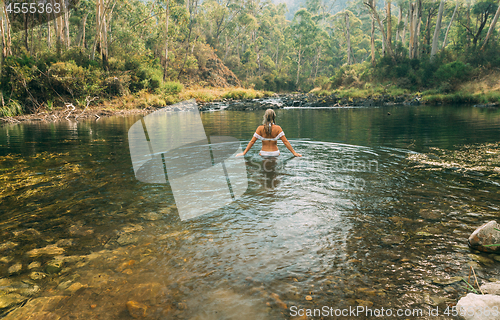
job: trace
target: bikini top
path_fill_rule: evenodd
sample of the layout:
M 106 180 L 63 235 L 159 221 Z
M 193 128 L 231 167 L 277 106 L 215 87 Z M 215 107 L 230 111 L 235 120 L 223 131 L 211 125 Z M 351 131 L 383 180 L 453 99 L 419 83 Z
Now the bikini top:
M 276 141 L 285 135 L 284 132 L 285 131 L 281 131 L 276 137 L 272 138 L 265 138 L 256 133 L 254 133 L 254 137 L 260 140 L 267 141 Z

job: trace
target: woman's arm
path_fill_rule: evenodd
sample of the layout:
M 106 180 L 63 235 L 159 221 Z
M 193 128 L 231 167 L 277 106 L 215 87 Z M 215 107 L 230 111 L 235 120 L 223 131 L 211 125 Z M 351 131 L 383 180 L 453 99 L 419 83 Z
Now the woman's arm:
M 255 137 L 254 136 L 248 144 L 246 148 L 243 153 L 240 153 L 236 155 L 236 157 L 243 156 L 250 150 L 256 141 L 258 139 Z
M 284 144 L 287 148 L 294 156 L 298 157 L 302 157 L 302 155 L 294 151 L 293 147 L 291 145 L 285 136 L 283 135 L 281 138 Z

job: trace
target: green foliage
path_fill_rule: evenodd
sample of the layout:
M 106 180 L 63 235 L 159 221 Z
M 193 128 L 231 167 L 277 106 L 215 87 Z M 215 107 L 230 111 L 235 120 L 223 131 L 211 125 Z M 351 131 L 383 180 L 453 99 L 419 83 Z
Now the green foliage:
M 375 63 L 371 65 L 371 14 L 368 8 L 355 1 L 341 8 L 320 0 L 293 1 L 288 9 L 286 4 L 275 5 L 273 1 L 229 1 L 208 0 L 191 3 L 187 6 L 185 1 L 169 1 L 169 22 L 167 31 L 166 0 L 156 2 L 136 0 L 118 1 L 108 21 L 108 57 L 101 55 L 102 45 L 96 43 L 97 35 L 94 0 L 81 1 L 71 14 L 69 33 L 71 46 L 57 45 L 54 38 L 49 46 L 46 25 L 35 31 L 36 36 L 25 39 L 22 32 L 12 34 L 12 55 L 5 57 L 0 86 L 8 100 L 19 101 L 26 111 L 32 111 L 50 101 L 56 106 L 69 101 L 85 101 L 85 96 L 99 96 L 105 99 L 135 93 L 159 94 L 168 104 L 178 98 L 184 86 L 226 86 L 225 80 L 236 75 L 244 86 L 261 90 L 284 91 L 308 91 L 313 88 L 321 87 L 317 94 L 324 95 L 341 88 L 349 97 L 383 95 L 389 91 L 406 90 L 418 91 L 435 90 L 430 96 L 456 92 L 464 82 L 483 68 L 487 70 L 500 67 L 500 44 L 496 27 L 488 44 L 483 49 L 484 38 L 498 6 L 495 0 L 482 0 L 473 2 L 468 20 L 465 6 L 460 6 L 449 31 L 447 45 L 431 60 L 428 54 L 438 3 L 423 2 L 422 31 L 418 40 L 417 58 L 409 58 L 409 29 L 403 20 L 398 24 L 395 16 L 392 20 L 393 33 L 392 42 L 393 56 L 383 52 L 381 32 L 377 26 L 374 31 Z M 449 23 L 454 6 L 450 3 L 443 18 L 443 29 L 439 36 L 439 43 L 443 40 L 445 26 Z M 226 94 L 230 98 L 249 98 L 254 95 L 246 91 L 236 91 Z M 200 94 L 200 100 L 209 100 L 217 97 L 208 91 Z M 407 15 L 408 6 L 393 1 L 394 6 L 403 8 L 402 17 Z M 80 38 L 85 14 L 87 18 L 84 39 Z M 350 56 L 347 51 L 347 33 L 350 40 Z M 238 80 L 229 85 L 239 86 Z M 458 96 L 452 99 L 469 99 Z M 384 19 L 385 29 L 389 19 Z M 350 27 L 347 31 L 346 16 Z
M 103 89 L 101 83 L 102 71 L 98 68 L 90 67 L 86 68 L 79 66 L 73 61 L 69 61 L 67 62 L 59 62 L 52 64 L 47 73 L 48 78 L 47 86 L 51 87 L 60 94 L 69 94 L 74 98 L 88 95 L 92 96 L 99 95 Z
M 435 79 L 438 81 L 445 81 L 457 83 L 467 80 L 469 75 L 470 75 L 471 69 L 470 65 L 464 63 L 460 61 L 454 61 L 449 63 L 441 65 L 434 74 Z
M 23 114 L 23 109 L 20 103 L 12 99 L 9 103 L 4 106 L 0 106 L 0 117 L 10 117 Z
M 165 82 L 161 87 L 161 91 L 167 95 L 175 95 L 179 93 L 183 90 L 184 86 L 179 82 L 169 81 L 170 82 Z

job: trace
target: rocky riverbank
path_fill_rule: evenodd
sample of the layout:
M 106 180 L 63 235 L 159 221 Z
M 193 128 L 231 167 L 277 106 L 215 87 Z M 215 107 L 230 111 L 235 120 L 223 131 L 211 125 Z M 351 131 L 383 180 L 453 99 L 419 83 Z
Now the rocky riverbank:
M 388 96 L 375 98 L 342 98 L 333 94 L 328 96 L 320 96 L 313 94 L 287 94 L 277 95 L 277 94 L 272 97 L 259 99 L 237 100 L 225 100 L 214 102 L 204 103 L 200 105 L 200 110 L 204 111 L 211 110 L 234 110 L 238 111 L 251 110 L 264 110 L 270 108 L 274 109 L 299 107 L 308 108 L 352 107 L 365 107 L 389 105 L 419 105 L 421 100 L 419 95 Z
M 290 108 L 329 108 L 368 107 L 398 105 L 407 105 L 411 106 L 423 104 L 443 104 L 427 101 L 418 94 L 411 94 L 396 96 L 382 96 L 366 98 L 350 98 L 340 97 L 334 94 L 326 96 L 320 96 L 311 93 L 305 94 L 300 94 L 274 94 L 273 96 L 253 99 L 218 99 L 208 102 L 202 99 L 196 99 L 199 106 L 200 111 L 210 111 L 227 110 L 242 111 Z M 67 108 L 63 108 L 49 111 L 47 110 L 33 114 L 29 114 L 12 117 L 6 117 L 0 118 L 0 123 L 15 123 L 27 121 L 35 121 L 52 122 L 61 120 L 98 119 L 102 117 L 119 115 L 142 114 L 147 114 L 166 106 L 162 104 L 155 104 L 142 108 L 123 109 L 109 108 L 103 105 L 95 106 L 86 110 Z M 491 103 L 487 104 L 477 104 L 473 107 L 491 108 L 499 107 L 500 103 Z

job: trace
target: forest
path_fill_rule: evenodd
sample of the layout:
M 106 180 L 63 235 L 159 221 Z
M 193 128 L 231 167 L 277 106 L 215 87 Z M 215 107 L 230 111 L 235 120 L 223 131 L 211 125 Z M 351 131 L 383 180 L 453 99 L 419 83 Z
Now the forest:
M 1 96 L 0 115 L 9 116 L 61 106 L 68 101 L 84 107 L 93 96 L 101 100 L 128 95 L 154 94 L 160 97 L 159 104 L 171 104 L 185 88 L 210 87 L 239 87 L 276 92 L 314 92 L 320 95 L 330 94 L 339 89 L 365 92 L 368 96 L 379 90 L 396 94 L 415 92 L 431 95 L 456 94 L 464 82 L 495 71 L 500 65 L 497 23 L 500 13 L 499 1 L 489 0 L 470 1 L 420 0 L 378 1 L 374 0 L 356 0 L 340 3 L 335 0 L 308 0 L 304 2 L 274 3 L 269 0 L 45 0 L 5 0 L 2 4 L 0 30 L 2 35 Z M 488 101 L 498 102 L 500 94 L 483 88 L 481 95 Z M 247 90 L 242 92 L 225 97 L 245 98 Z

